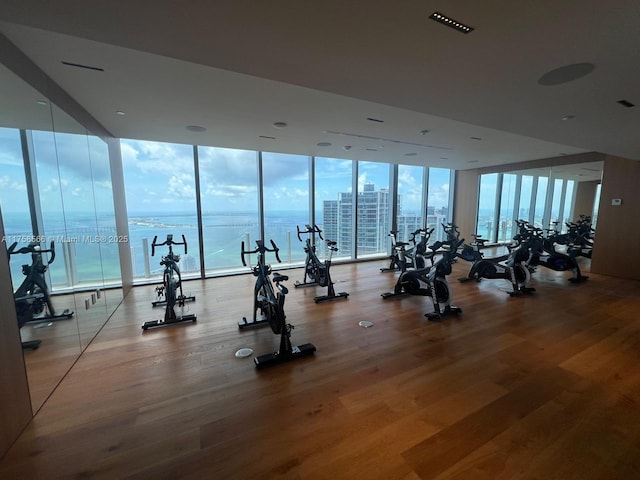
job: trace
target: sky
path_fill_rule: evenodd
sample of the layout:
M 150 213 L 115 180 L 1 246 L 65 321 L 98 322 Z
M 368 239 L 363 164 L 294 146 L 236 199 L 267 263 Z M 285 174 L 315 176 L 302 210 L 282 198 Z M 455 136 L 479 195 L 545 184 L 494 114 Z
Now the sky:
M 33 137 L 38 182 L 43 212 L 86 212 L 95 210 L 113 211 L 107 144 L 94 137 L 35 131 Z M 154 213 L 195 212 L 195 178 L 192 146 L 185 145 L 122 139 L 121 146 L 127 205 L 131 213 Z M 257 153 L 253 151 L 207 147 L 198 147 L 203 211 L 208 213 L 257 211 Z M 309 184 L 308 157 L 264 152 L 263 157 L 263 173 L 266 211 L 302 211 L 309 208 Z M 27 194 L 18 129 L 0 128 L 0 202 L 3 212 L 28 213 Z M 337 200 L 341 192 L 352 192 L 352 160 L 316 158 L 316 208 L 320 210 L 323 200 Z M 422 204 L 422 168 L 400 165 L 398 182 L 404 212 L 419 212 Z M 359 190 L 367 183 L 374 183 L 376 190 L 389 187 L 389 165 L 375 162 L 359 162 L 357 185 Z M 447 204 L 449 195 L 449 170 L 431 169 L 429 184 L 429 203 L 437 207 Z

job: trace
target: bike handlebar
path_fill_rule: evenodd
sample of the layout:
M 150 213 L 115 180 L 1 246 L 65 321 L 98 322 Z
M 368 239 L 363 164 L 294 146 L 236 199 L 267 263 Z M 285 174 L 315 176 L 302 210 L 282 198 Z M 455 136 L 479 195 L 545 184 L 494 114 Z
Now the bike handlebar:
M 49 249 L 40 249 L 38 242 L 31 242 L 28 246 L 15 250 L 15 248 L 19 242 L 15 242 L 11 244 L 7 251 L 9 255 L 18 254 L 26 254 L 30 253 L 32 254 L 36 253 L 40 254 L 47 253 L 51 253 L 51 257 L 47 260 L 47 264 L 53 263 L 55 259 L 55 251 L 54 240 L 51 240 Z
M 253 250 L 249 251 L 245 250 L 245 244 L 243 240 L 241 243 L 241 258 L 243 266 L 247 266 L 245 259 L 245 255 L 257 253 L 263 254 L 263 255 L 267 252 L 273 252 L 278 262 L 281 263 L 281 260 L 279 256 L 279 249 L 273 240 L 271 238 L 270 242 L 273 248 L 270 249 L 264 245 L 264 240 L 256 240 L 257 247 Z
M 173 234 L 167 234 L 167 239 L 161 243 L 157 243 L 157 234 L 153 239 L 151 247 L 152 247 L 152 251 L 151 255 L 154 256 L 155 254 L 155 247 L 167 245 L 171 247 L 173 245 L 184 245 L 184 252 L 186 256 L 187 252 L 187 242 L 184 234 L 181 235 L 182 239 L 182 242 L 177 242 L 173 240 Z
M 298 240 L 302 242 L 301 234 L 318 233 L 320 240 L 325 240 L 322 236 L 322 231 L 315 223 L 312 228 L 312 226 L 308 224 L 305 225 L 306 229 L 307 230 L 300 230 L 299 226 L 297 225 L 296 224 Z

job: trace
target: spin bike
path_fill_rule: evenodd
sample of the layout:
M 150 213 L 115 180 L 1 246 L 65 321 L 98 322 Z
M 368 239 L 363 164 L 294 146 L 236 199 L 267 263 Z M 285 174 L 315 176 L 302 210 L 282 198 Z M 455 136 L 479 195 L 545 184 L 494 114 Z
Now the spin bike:
M 188 322 L 196 322 L 196 314 L 177 315 L 175 311 L 175 306 L 183 308 L 187 297 L 183 294 L 182 285 L 182 280 L 178 263 L 180 259 L 180 255 L 173 252 L 173 245 L 184 245 L 184 254 L 187 254 L 187 243 L 184 235 L 182 235 L 182 242 L 177 242 L 173 240 L 173 234 L 168 234 L 166 240 L 161 243 L 157 243 L 157 236 L 154 236 L 152 244 L 152 256 L 155 256 L 155 248 L 161 246 L 168 246 L 169 250 L 168 254 L 161 259 L 160 265 L 164 267 L 163 278 L 162 293 L 165 298 L 164 302 L 166 306 L 165 311 L 164 318 L 160 320 L 154 320 L 145 322 L 142 326 L 143 331 L 153 328 L 168 326 Z
M 571 271 L 573 275 L 568 281 L 574 283 L 580 283 L 587 280 L 588 276 L 582 275 L 578 264 L 575 257 L 576 252 L 569 249 L 567 254 L 555 251 L 554 241 L 552 237 L 548 238 L 543 238 L 540 229 L 532 227 L 530 236 L 531 248 L 531 257 L 528 263 L 529 267 L 541 266 L 556 271 Z
M 295 327 L 287 323 L 284 311 L 285 296 L 289 290 L 281 283 L 288 280 L 287 276 L 275 273 L 270 277 L 272 272 L 270 264 L 266 264 L 265 257 L 267 252 L 273 252 L 280 263 L 279 250 L 275 243 L 271 240 L 272 249 L 266 247 L 263 240 L 256 240 L 256 249 L 249 251 L 245 250 L 245 243 L 241 243 L 241 255 L 242 263 L 246 267 L 245 255 L 258 254 L 257 264 L 252 268 L 252 272 L 256 279 L 254 290 L 254 309 L 253 322 L 248 322 L 246 316 L 239 325 L 241 329 L 246 326 L 269 325 L 275 335 L 280 335 L 280 343 L 279 350 L 273 353 L 266 354 L 255 357 L 254 361 L 258 369 L 279 363 L 292 360 L 313 354 L 316 349 L 313 344 L 308 343 L 294 347 L 291 343 L 291 330 Z M 261 313 L 261 317 L 256 319 L 258 309 Z M 273 283 L 277 290 L 275 294 Z
M 391 245 L 390 266 L 387 268 L 381 268 L 380 272 L 398 271 L 401 273 L 408 269 L 414 268 L 418 269 L 426 267 L 425 259 L 430 259 L 433 265 L 434 250 L 429 251 L 428 241 L 434 229 L 420 228 L 410 234 L 411 236 L 408 242 L 397 241 L 397 231 L 391 231 L 389 235 L 391 238 Z M 418 235 L 420 236 L 420 241 L 415 241 Z M 406 247 L 412 244 L 411 248 L 407 249 Z
M 465 260 L 474 262 L 467 276 L 457 279 L 463 283 L 474 280 L 478 283 L 482 278 L 489 279 L 504 279 L 511 282 L 513 291 L 507 293 L 511 296 L 519 296 L 525 293 L 534 293 L 535 288 L 526 286 L 531 278 L 529 270 L 526 265 L 530 258 L 530 251 L 528 243 L 522 241 L 517 248 L 513 248 L 507 255 L 489 258 L 485 258 L 480 250 L 484 247 L 487 240 L 478 235 L 473 235 L 474 241 L 469 245 L 465 246 L 459 256 Z
M 306 254 L 305 271 L 303 282 L 296 281 L 294 285 L 296 288 L 314 286 L 318 285 L 322 287 L 327 287 L 328 290 L 326 295 L 314 297 L 315 303 L 319 303 L 329 301 L 347 298 L 350 293 L 344 292 L 336 293 L 330 275 L 331 258 L 334 252 L 338 250 L 336 241 L 324 240 L 330 252 L 329 258 L 323 263 L 319 260 L 316 254 L 315 233 L 323 240 L 321 229 L 316 225 L 311 226 L 307 224 L 305 230 L 301 230 L 297 225 L 297 234 L 300 241 L 303 242 L 301 234 L 308 234 L 305 244 L 304 250 Z
M 446 277 L 452 270 L 452 265 L 457 255 L 458 248 L 463 244 L 464 240 L 455 239 L 448 243 L 449 249 L 444 251 L 442 257 L 431 266 L 416 270 L 409 270 L 401 274 L 399 282 L 401 289 L 408 294 L 412 295 L 427 296 L 431 297 L 433 304 L 434 312 L 426 313 L 425 317 L 432 321 L 440 320 L 442 316 L 455 314 L 458 315 L 462 313 L 462 309 L 451 304 L 451 298 L 450 289 Z
M 396 263 L 401 266 L 400 271 L 401 274 L 411 268 L 418 270 L 426 268 L 426 263 L 425 259 L 429 259 L 432 266 L 434 263 L 434 257 L 437 250 L 442 247 L 442 242 L 436 242 L 431 246 L 428 245 L 428 241 L 434 229 L 433 227 L 430 229 L 419 229 L 412 233 L 411 239 L 414 243 L 412 250 L 413 255 L 410 259 L 410 263 L 405 262 L 405 253 L 403 245 L 408 244 L 401 244 L 399 249 L 396 249 Z M 402 295 L 409 293 L 402 288 L 400 275 L 397 281 L 393 292 L 386 292 L 381 294 L 383 299 L 387 299 Z M 420 241 L 416 243 L 414 238 L 419 234 L 421 237 Z M 381 271 L 386 271 L 386 269 L 381 269 Z
M 16 251 L 17 241 L 8 248 L 8 255 L 21 254 L 31 254 L 32 265 L 22 265 L 22 272 L 26 277 L 15 292 L 14 296 L 18 315 L 23 317 L 24 323 L 33 322 L 48 322 L 73 318 L 74 312 L 68 309 L 58 313 L 54 309 L 46 282 L 45 273 L 55 259 L 55 249 L 54 242 L 52 239 L 49 249 L 42 249 L 38 242 L 32 242 Z M 50 256 L 45 263 L 42 256 L 50 252 Z

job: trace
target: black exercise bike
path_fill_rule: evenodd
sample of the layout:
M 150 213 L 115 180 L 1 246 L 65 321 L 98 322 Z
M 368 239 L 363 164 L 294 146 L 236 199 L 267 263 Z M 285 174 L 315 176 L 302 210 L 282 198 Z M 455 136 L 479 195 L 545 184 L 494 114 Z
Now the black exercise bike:
M 12 243 L 8 250 L 8 255 L 25 254 L 31 254 L 31 265 L 22 264 L 22 272 L 26 277 L 14 293 L 14 299 L 19 328 L 30 322 L 50 322 L 60 320 L 70 319 L 75 315 L 73 311 L 66 309 L 60 313 L 56 313 L 51 300 L 45 276 L 45 272 L 55 259 L 55 245 L 52 239 L 49 249 L 41 249 L 39 242 L 31 242 L 27 246 L 16 250 L 17 242 Z M 40 339 L 22 342 L 22 348 L 27 349 L 37 349 L 41 343 Z M 49 258 L 45 261 L 42 254 L 50 254 Z
M 431 297 L 433 303 L 434 311 L 424 314 L 431 321 L 441 320 L 442 316 L 455 314 L 458 315 L 462 313 L 462 309 L 451 304 L 451 293 L 446 277 L 452 272 L 452 265 L 457 255 L 458 250 L 465 240 L 451 239 L 451 242 L 441 242 L 449 247 L 444 251 L 441 257 L 432 266 L 421 269 L 413 270 L 409 270 L 401 274 L 399 284 L 401 289 L 408 294 L 413 295 L 427 296 Z
M 530 245 L 523 239 L 516 237 L 519 241 L 518 246 L 511 248 L 508 254 L 495 257 L 485 258 L 481 251 L 487 240 L 478 235 L 474 235 L 474 241 L 469 245 L 465 245 L 458 257 L 473 262 L 472 266 L 467 276 L 457 279 L 463 283 L 474 280 L 478 283 L 482 278 L 489 279 L 504 279 L 510 282 L 512 286 L 512 291 L 508 292 L 510 296 L 519 296 L 525 293 L 533 293 L 536 289 L 528 286 L 531 276 L 527 264 L 531 257 Z
M 148 321 L 141 326 L 144 331 L 154 328 L 168 326 L 190 322 L 196 322 L 197 319 L 195 314 L 176 315 L 175 306 L 183 308 L 187 297 L 183 294 L 181 273 L 178 264 L 181 255 L 173 253 L 173 245 L 184 245 L 184 253 L 187 254 L 187 243 L 184 235 L 182 235 L 182 242 L 177 242 L 173 240 L 173 234 L 168 234 L 165 241 L 161 243 L 157 243 L 157 236 L 154 236 L 152 244 L 152 256 L 154 256 L 156 247 L 168 245 L 169 250 L 168 254 L 162 257 L 160 265 L 164 267 L 163 274 L 163 283 L 161 287 L 161 294 L 164 298 L 163 303 L 166 305 L 164 319 Z
M 245 317 L 239 325 L 241 329 L 250 326 L 269 325 L 275 335 L 280 335 L 280 342 L 279 351 L 255 357 L 254 362 L 259 369 L 275 364 L 296 359 L 313 354 L 316 349 L 313 344 L 308 343 L 294 347 L 291 343 L 291 331 L 294 327 L 286 322 L 284 310 L 285 297 L 289 290 L 281 283 L 288 280 L 287 276 L 272 272 L 270 265 L 266 263 L 265 257 L 267 252 L 273 252 L 280 263 L 279 250 L 275 243 L 271 240 L 272 249 L 266 247 L 263 240 L 256 240 L 256 249 L 249 251 L 245 250 L 244 241 L 241 245 L 241 257 L 243 265 L 247 267 L 245 255 L 258 254 L 257 264 L 252 268 L 252 272 L 256 279 L 254 290 L 254 308 L 253 321 L 249 323 Z M 262 314 L 257 317 L 258 310 Z
M 307 234 L 304 250 L 306 254 L 304 281 L 302 282 L 296 281 L 294 285 L 296 288 L 301 287 L 318 286 L 327 287 L 327 294 L 314 297 L 315 303 L 319 303 L 329 301 L 348 298 L 349 293 L 345 292 L 336 293 L 330 274 L 331 259 L 334 252 L 338 250 L 337 245 L 335 241 L 325 240 L 330 253 L 328 258 L 322 263 L 316 255 L 315 234 L 317 233 L 320 240 L 323 240 L 321 229 L 316 225 L 312 225 L 307 224 L 304 231 L 297 226 L 297 236 L 302 243 L 302 234 Z

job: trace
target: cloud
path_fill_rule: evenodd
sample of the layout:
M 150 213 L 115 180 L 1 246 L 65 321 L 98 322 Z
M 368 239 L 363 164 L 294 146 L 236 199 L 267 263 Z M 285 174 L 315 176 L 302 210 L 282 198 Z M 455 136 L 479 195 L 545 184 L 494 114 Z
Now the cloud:
M 0 189 L 4 191 L 8 190 L 17 191 L 26 191 L 26 184 L 18 182 L 8 176 L 4 176 L 0 177 Z

